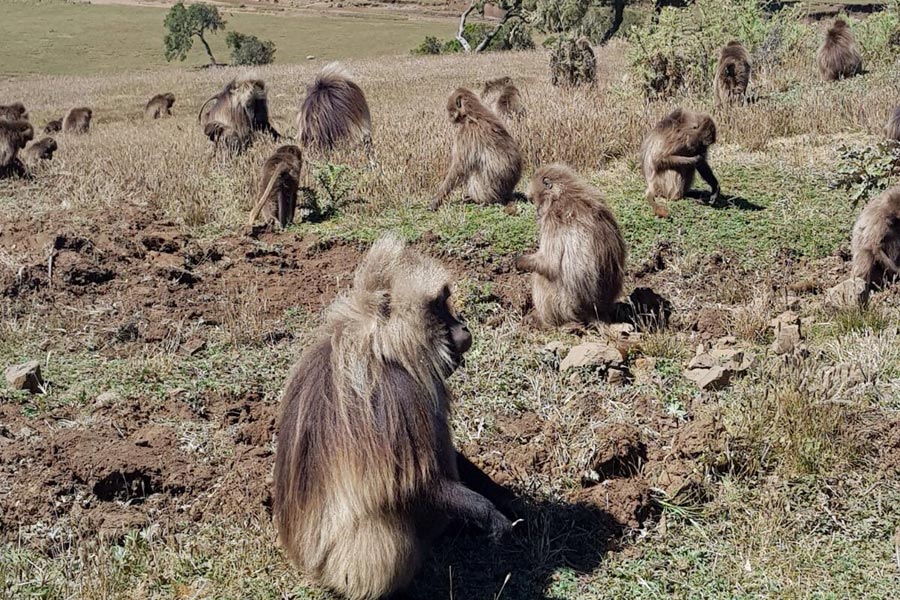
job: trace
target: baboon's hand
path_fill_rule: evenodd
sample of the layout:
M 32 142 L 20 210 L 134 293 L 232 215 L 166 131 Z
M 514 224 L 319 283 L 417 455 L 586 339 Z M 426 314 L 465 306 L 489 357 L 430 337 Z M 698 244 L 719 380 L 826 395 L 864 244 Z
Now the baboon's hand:
M 528 255 L 524 255 L 517 258 L 514 263 L 516 270 L 523 272 L 530 272 L 530 258 Z
M 440 196 L 434 196 L 431 201 L 430 206 L 430 211 L 437 211 L 444 199 Z
M 715 206 L 718 202 L 720 197 L 721 192 L 720 188 L 717 188 L 713 190 L 710 196 L 710 203 Z
M 509 519 L 497 510 L 495 508 L 492 513 L 488 533 L 490 540 L 495 543 L 499 543 L 505 536 L 509 534 L 512 529 L 512 524 Z

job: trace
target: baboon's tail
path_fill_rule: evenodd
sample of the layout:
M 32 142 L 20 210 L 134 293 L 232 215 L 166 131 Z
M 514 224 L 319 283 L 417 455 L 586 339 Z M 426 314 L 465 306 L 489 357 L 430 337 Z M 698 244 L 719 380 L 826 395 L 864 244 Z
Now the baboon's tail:
M 279 182 L 282 175 L 288 168 L 282 164 L 275 171 L 270 178 L 268 183 L 251 212 L 248 219 L 248 225 L 252 227 L 275 186 Z

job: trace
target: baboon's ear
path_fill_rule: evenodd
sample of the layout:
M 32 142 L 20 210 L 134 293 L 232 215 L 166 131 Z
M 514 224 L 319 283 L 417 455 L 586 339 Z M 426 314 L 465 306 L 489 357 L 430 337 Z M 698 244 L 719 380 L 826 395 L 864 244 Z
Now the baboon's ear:
M 462 95 L 458 95 L 456 99 L 456 105 L 457 109 L 461 109 L 463 104 L 463 100 Z

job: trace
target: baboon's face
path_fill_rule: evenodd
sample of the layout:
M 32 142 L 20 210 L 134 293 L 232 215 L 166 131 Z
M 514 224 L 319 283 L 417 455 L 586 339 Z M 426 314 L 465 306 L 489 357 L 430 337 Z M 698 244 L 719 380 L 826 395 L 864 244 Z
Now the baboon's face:
M 174 105 L 175 101 L 175 98 L 173 94 L 166 94 L 165 97 L 166 103 L 168 108 L 170 108 Z
M 450 301 L 450 289 L 445 286 L 439 295 L 429 303 L 428 309 L 437 331 L 446 336 L 446 342 L 451 352 L 455 369 L 462 361 L 463 356 L 472 346 L 472 337 L 465 323 L 458 318 Z
M 707 115 L 694 115 L 684 124 L 687 129 L 689 146 L 693 149 L 698 150 L 715 144 L 717 140 L 715 122 Z
M 450 121 L 454 123 L 458 123 L 464 120 L 468 113 L 470 104 L 474 97 L 472 93 L 462 89 L 459 89 L 450 96 L 447 108 Z
M 543 213 L 547 206 L 558 200 L 565 191 L 567 178 L 566 174 L 548 168 L 536 173 L 527 190 L 529 197 L 538 210 L 539 215 Z

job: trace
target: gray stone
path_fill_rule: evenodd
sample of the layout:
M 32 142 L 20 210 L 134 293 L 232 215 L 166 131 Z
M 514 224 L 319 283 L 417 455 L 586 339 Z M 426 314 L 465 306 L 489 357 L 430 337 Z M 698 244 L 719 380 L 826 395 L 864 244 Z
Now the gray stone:
M 825 291 L 826 303 L 835 308 L 845 308 L 859 305 L 860 300 L 864 297 L 866 289 L 866 283 L 863 279 L 852 277 Z
M 684 374 L 686 378 L 696 383 L 701 390 L 716 390 L 721 389 L 729 384 L 734 373 L 733 370 L 720 366 L 716 366 L 709 369 L 696 369 L 688 371 Z
M 44 382 L 41 376 L 40 364 L 36 359 L 22 364 L 9 366 L 5 371 L 5 376 L 8 383 L 14 390 L 27 390 L 34 394 L 42 391 Z
M 617 366 L 621 364 L 623 360 L 622 354 L 613 346 L 603 343 L 588 342 L 579 345 L 572 348 L 560 364 L 560 371 L 564 372 L 571 369 L 583 367 L 596 366 Z

